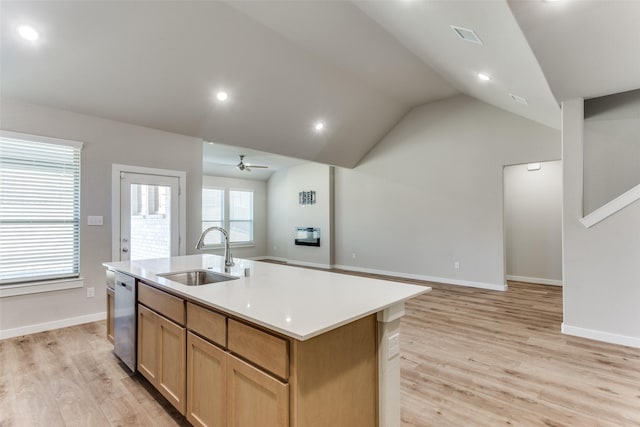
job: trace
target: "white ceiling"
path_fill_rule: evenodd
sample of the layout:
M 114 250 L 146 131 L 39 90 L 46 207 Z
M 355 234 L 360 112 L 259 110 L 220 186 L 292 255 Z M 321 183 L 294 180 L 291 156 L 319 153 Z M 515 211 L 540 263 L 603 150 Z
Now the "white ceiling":
M 488 0 L 462 1 L 394 0 L 370 2 L 350 1 L 168 1 L 158 2 L 72 1 L 1 1 L 0 88 L 1 96 L 184 134 L 223 144 L 352 168 L 412 107 L 462 93 L 555 128 L 560 126 L 559 101 L 576 96 L 587 97 L 640 88 L 640 38 L 635 27 L 640 20 L 640 1 L 565 1 L 560 2 Z M 484 42 L 483 46 L 459 40 L 449 25 L 474 29 Z M 38 28 L 42 38 L 30 44 L 16 36 L 16 26 L 26 23 Z M 223 105 L 214 100 L 217 89 L 227 89 L 231 99 Z M 328 129 L 320 135 L 311 130 L 316 119 L 325 120 Z M 479 83 L 475 73 L 483 71 L 494 77 L 490 82 Z M 510 92 L 528 99 L 528 106 L 512 101 Z
M 267 181 L 274 172 L 285 170 L 290 167 L 305 163 L 305 161 L 285 156 L 244 148 L 217 143 L 212 143 L 207 141 L 203 143 L 203 174 L 208 175 L 263 181 Z M 269 166 L 265 169 L 261 168 L 254 168 L 249 171 L 240 171 L 236 167 L 240 160 L 238 156 L 245 155 L 244 162 L 246 164 Z

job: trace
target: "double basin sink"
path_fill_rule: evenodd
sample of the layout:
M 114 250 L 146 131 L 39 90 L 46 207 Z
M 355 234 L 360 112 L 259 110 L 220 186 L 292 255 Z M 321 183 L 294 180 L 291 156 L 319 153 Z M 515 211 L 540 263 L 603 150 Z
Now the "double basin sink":
M 157 276 L 165 278 L 169 280 L 177 282 L 187 286 L 198 286 L 234 280 L 238 279 L 239 277 L 230 276 L 207 270 L 195 270 L 191 271 L 159 274 Z

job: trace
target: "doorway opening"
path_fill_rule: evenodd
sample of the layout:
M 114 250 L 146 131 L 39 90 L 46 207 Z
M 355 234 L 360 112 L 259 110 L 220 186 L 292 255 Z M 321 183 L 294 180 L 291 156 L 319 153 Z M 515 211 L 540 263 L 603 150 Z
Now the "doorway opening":
M 505 166 L 503 171 L 504 187 L 504 205 L 505 267 L 507 280 L 562 286 L 562 162 L 558 160 L 536 163 Z
M 185 253 L 184 239 L 182 237 L 185 233 L 185 212 L 184 187 L 187 174 L 183 172 L 123 165 L 113 165 L 112 174 L 112 260 L 118 261 L 136 260 L 177 256 Z

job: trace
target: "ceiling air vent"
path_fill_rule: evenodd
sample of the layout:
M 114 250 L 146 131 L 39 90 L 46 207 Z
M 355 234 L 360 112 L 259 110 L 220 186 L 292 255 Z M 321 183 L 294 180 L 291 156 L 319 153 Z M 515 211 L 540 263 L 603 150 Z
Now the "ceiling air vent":
M 478 44 L 483 44 L 482 40 L 478 36 L 473 30 L 455 26 L 451 25 L 450 28 L 463 40 L 471 42 Z
M 524 105 L 528 105 L 528 103 L 526 99 L 520 96 L 513 94 L 509 94 L 512 100 L 519 103 Z

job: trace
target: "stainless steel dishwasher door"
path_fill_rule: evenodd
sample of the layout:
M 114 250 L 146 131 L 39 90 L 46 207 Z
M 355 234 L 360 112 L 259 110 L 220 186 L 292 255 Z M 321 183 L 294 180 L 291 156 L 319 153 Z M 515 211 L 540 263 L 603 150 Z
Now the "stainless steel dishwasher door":
M 134 373 L 136 370 L 136 340 L 137 336 L 136 321 L 136 285 L 133 277 L 117 272 L 115 278 L 114 328 L 114 352 Z

